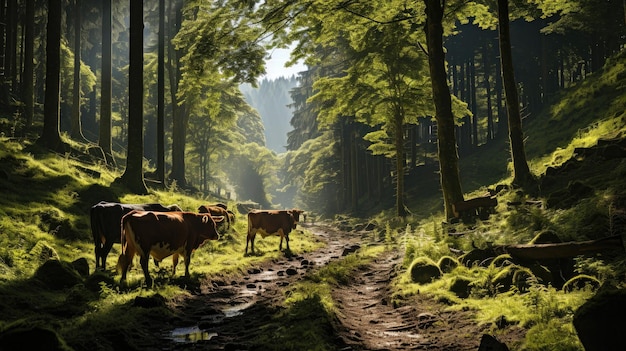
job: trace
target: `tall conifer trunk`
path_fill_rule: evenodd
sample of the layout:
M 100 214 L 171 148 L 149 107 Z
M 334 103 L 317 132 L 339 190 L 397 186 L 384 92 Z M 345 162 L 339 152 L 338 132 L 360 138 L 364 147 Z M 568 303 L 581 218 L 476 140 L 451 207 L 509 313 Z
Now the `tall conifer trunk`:
M 112 153 L 112 135 L 111 131 L 112 125 L 112 60 L 112 39 L 111 35 L 112 29 L 111 19 L 112 13 L 111 4 L 111 0 L 102 0 L 102 61 L 101 84 L 101 101 L 100 112 L 99 135 L 99 146 L 103 150 L 108 165 L 115 166 L 115 160 Z
M 126 166 L 125 173 L 120 177 L 120 182 L 127 186 L 131 191 L 137 194 L 147 194 L 147 189 L 144 182 L 143 171 L 143 0 L 131 0 L 130 5 L 130 49 L 129 82 L 129 107 L 128 130 L 128 142 Z
M 532 181 L 532 177 L 527 163 L 524 145 L 522 125 L 520 113 L 518 95 L 515 80 L 512 59 L 509 24 L 509 19 L 508 0 L 498 0 L 499 41 L 502 71 L 502 78 L 505 92 L 505 96 L 508 120 L 508 125 L 511 155 L 513 162 L 514 176 L 513 183 L 522 186 L 528 186 Z
M 458 164 L 458 155 L 456 142 L 454 117 L 452 111 L 450 91 L 447 82 L 447 77 L 445 69 L 445 54 L 443 48 L 443 27 L 442 23 L 445 3 L 438 0 L 424 0 L 426 7 L 427 23 L 426 30 L 427 44 L 429 56 L 429 66 L 432 83 L 433 96 L 436 113 L 438 145 L 438 155 L 440 166 L 440 180 L 443 194 L 445 215 L 448 219 L 453 217 L 452 204 L 463 200 L 463 193 L 461 188 Z
M 46 54 L 46 69 L 45 92 L 43 132 L 37 142 L 41 146 L 60 152 L 64 152 L 64 145 L 60 136 L 60 52 L 62 9 L 62 5 L 61 0 L 48 0 L 48 18 L 47 31 Z

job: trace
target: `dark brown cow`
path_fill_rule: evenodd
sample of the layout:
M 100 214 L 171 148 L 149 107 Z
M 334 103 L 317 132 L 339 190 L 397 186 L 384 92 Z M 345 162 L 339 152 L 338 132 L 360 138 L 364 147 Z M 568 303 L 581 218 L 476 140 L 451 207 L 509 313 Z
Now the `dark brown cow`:
M 114 243 L 120 243 L 121 231 L 120 223 L 123 216 L 133 210 L 159 211 L 161 212 L 182 211 L 178 205 L 164 206 L 158 203 L 146 204 L 126 204 L 102 201 L 90 208 L 91 229 L 95 247 L 96 269 L 101 268 L 102 270 L 106 269 L 106 259 Z
M 214 216 L 223 216 L 225 219 L 226 230 L 230 228 L 232 223 L 234 223 L 235 219 L 233 211 L 228 211 L 224 204 L 217 204 L 213 205 L 201 205 L 198 209 L 198 213 L 208 213 Z
M 284 237 L 286 242 L 286 249 L 290 251 L 289 244 L 289 233 L 296 228 L 300 215 L 303 211 L 295 209 L 291 210 L 253 210 L 248 213 L 248 228 L 245 255 L 248 251 L 248 244 L 251 243 L 251 253 L 254 253 L 254 243 L 257 232 L 264 238 L 271 235 L 276 235 L 280 236 L 279 250 L 282 250 L 282 243 Z
M 189 212 L 163 212 L 141 211 L 134 210 L 123 217 L 121 222 L 122 230 L 121 242 L 122 246 L 122 253 L 119 258 L 117 267 L 122 275 L 120 282 L 125 280 L 127 271 L 135 254 L 139 256 L 146 283 L 149 287 L 153 284 L 149 274 L 148 265 L 149 256 L 151 256 L 158 262 L 173 254 L 173 275 L 178 263 L 178 255 L 182 255 L 185 262 L 185 276 L 189 277 L 189 265 L 192 252 L 207 240 L 217 240 L 219 236 L 216 227 L 215 219 L 209 214 L 201 214 Z

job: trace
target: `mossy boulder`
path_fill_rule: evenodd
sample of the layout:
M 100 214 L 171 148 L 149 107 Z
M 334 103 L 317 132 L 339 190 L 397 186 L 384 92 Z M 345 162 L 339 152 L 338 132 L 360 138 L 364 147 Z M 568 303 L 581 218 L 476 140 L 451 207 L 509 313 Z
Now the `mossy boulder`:
M 59 336 L 52 330 L 46 327 L 18 323 L 0 331 L 0 350 L 30 350 L 53 351 L 67 351 L 71 350 Z
M 611 289 L 600 292 L 585 302 L 575 313 L 573 319 L 573 324 L 580 340 L 586 351 L 615 350 L 619 350 L 624 348 L 624 339 L 623 334 L 626 329 L 626 319 L 623 318 L 626 314 L 626 289 Z
M 59 290 L 71 287 L 82 282 L 82 278 L 78 272 L 74 269 L 70 263 L 57 260 L 49 260 L 39 267 L 35 273 L 34 278 L 40 281 L 49 288 L 55 290 Z
M 459 260 L 453 257 L 449 256 L 443 256 L 438 260 L 437 265 L 442 272 L 444 273 L 448 273 L 452 271 L 460 265 L 460 264 Z
M 451 285 L 449 289 L 453 293 L 460 298 L 466 298 L 470 296 L 471 289 L 473 282 L 471 279 L 464 277 L 457 277 L 453 279 L 453 280 Z
M 438 266 L 432 259 L 425 257 L 417 257 L 411 264 L 409 270 L 410 277 L 412 282 L 422 284 L 429 283 L 441 277 L 442 273 Z

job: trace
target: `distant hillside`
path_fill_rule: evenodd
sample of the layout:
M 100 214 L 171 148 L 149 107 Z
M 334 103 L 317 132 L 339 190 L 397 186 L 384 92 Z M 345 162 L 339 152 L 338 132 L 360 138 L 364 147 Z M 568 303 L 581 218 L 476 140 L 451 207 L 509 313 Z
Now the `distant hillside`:
M 278 153 L 286 152 L 287 134 L 292 128 L 290 124 L 292 116 L 292 109 L 288 107 L 292 102 L 289 91 L 298 84 L 294 75 L 290 78 L 281 78 L 273 80 L 269 80 L 265 79 L 260 82 L 258 88 L 254 88 L 249 85 L 245 85 L 241 86 L 241 90 L 247 102 L 259 112 L 265 127 L 266 147 Z

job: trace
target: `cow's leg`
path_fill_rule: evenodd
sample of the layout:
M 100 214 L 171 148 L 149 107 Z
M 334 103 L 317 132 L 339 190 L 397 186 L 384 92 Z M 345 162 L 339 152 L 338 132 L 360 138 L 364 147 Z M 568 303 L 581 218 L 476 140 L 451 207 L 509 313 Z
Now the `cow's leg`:
M 254 254 L 254 242 L 256 234 L 256 232 L 251 233 L 249 232 L 247 236 L 247 237 L 245 253 L 246 255 L 248 251 L 248 243 L 250 243 L 251 249 L 251 253 Z
M 121 270 L 121 276 L 120 283 L 124 282 L 125 281 L 128 269 L 134 257 L 135 251 L 129 248 L 128 249 L 123 251 L 121 255 L 119 257 L 117 265 L 118 271 L 119 273 Z
M 149 256 L 147 255 L 141 255 L 140 259 L 140 263 L 143 271 L 147 287 L 151 287 L 152 285 L 152 280 L 150 276 L 148 268 Z
M 289 241 L 289 235 L 287 235 L 289 234 L 285 235 L 286 248 L 287 252 L 290 252 Z
M 178 253 L 174 253 L 172 257 L 173 268 L 172 269 L 172 276 L 174 276 L 176 272 L 176 268 L 179 261 L 179 255 Z M 185 261 L 187 261 L 186 259 Z
M 106 270 L 106 259 L 112 248 L 113 242 L 112 240 L 107 240 L 104 244 L 100 251 L 101 251 L 100 254 L 102 262 L 102 270 Z
M 185 277 L 188 278 L 190 274 L 189 271 L 190 260 L 191 254 L 189 253 L 188 255 L 183 257 L 185 262 Z
M 283 229 L 282 228 L 278 230 L 278 235 L 280 236 L 279 251 L 283 251 L 282 250 L 283 237 L 285 237 Z M 288 247 L 288 243 L 287 241 L 287 245 Z
M 95 245 L 95 249 L 94 249 L 96 261 L 95 264 L 96 264 L 95 269 L 96 270 L 98 270 L 100 266 L 100 246 L 98 242 L 96 242 Z M 104 268 L 103 269 L 104 271 Z

